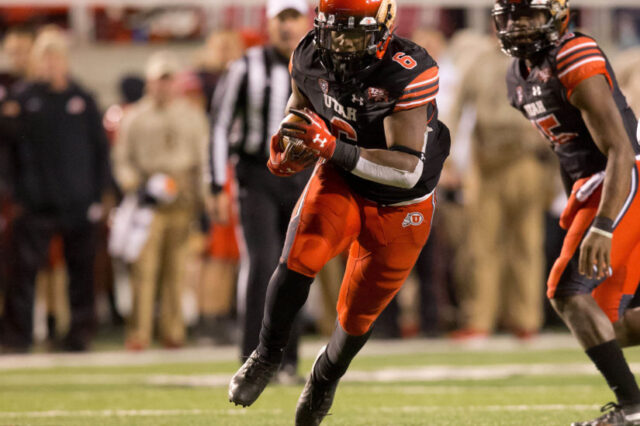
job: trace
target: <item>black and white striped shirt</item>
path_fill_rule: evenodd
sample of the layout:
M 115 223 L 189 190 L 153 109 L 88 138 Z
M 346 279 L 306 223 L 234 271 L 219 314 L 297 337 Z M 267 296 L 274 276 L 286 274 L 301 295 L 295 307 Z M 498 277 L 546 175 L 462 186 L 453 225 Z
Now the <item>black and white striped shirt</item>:
M 243 57 L 231 65 L 229 70 L 217 86 L 213 99 L 211 136 L 210 140 L 209 159 L 211 186 L 213 192 L 218 192 L 227 180 L 226 168 L 230 153 L 238 155 L 239 161 L 246 160 L 265 163 L 269 156 L 269 142 L 271 135 L 277 131 L 284 116 L 284 111 L 291 92 L 290 76 L 288 70 L 288 59 L 279 54 L 272 46 L 262 46 L 249 49 Z

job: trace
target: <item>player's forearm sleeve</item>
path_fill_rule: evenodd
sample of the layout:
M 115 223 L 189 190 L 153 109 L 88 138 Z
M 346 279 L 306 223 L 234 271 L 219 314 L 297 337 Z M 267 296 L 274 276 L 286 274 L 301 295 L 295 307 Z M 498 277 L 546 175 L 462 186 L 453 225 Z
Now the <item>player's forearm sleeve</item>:
M 378 164 L 360 157 L 355 167 L 352 171 L 353 174 L 363 179 L 386 185 L 407 189 L 413 188 L 417 183 L 422 175 L 424 165 L 423 161 L 419 161 L 413 171 L 408 171 Z

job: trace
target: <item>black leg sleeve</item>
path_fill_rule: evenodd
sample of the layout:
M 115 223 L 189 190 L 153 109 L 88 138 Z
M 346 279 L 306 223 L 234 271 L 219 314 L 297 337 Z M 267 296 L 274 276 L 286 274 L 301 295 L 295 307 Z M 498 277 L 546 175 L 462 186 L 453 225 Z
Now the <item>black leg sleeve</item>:
M 308 277 L 287 269 L 286 264 L 279 264 L 272 276 L 268 286 L 262 327 L 260 333 L 260 343 L 257 350 L 261 357 L 265 358 L 272 362 L 281 363 L 284 349 L 286 347 L 295 317 L 306 301 L 313 278 Z
M 292 324 L 290 333 L 287 344 L 283 352 L 283 358 L 281 368 L 288 366 L 292 366 L 296 369 L 293 371 L 297 371 L 298 361 L 298 348 L 302 331 L 302 314 L 299 312 L 295 317 Z
M 352 360 L 370 337 L 372 329 L 363 335 L 359 336 L 349 335 L 338 323 L 331 337 L 326 349 L 316 361 L 313 373 L 316 380 L 327 382 L 331 382 L 340 379 L 346 372 Z

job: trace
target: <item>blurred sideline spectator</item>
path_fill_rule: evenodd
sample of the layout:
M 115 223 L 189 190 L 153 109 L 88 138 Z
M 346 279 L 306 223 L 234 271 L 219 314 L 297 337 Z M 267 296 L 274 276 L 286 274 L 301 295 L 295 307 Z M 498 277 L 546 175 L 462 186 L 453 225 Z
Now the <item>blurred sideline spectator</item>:
M 207 230 L 207 218 L 201 221 L 203 225 L 200 233 L 193 233 L 187 268 L 193 274 L 185 276 L 185 297 L 188 301 L 190 294 L 197 295 L 197 319 L 196 336 L 199 344 L 230 344 L 233 340 L 233 329 L 230 316 L 233 302 L 236 268 L 239 256 L 235 232 L 236 220 L 235 203 L 230 202 L 227 225 L 215 224 Z M 202 81 L 196 73 L 185 71 L 177 75 L 176 82 L 180 95 L 195 108 L 205 112 L 207 107 Z M 231 187 L 232 175 L 223 190 L 229 193 L 231 199 L 234 198 Z M 207 236 L 201 233 L 207 231 Z M 232 167 L 228 168 L 232 174 Z
M 108 107 L 103 117 L 103 125 L 111 143 L 114 144 L 116 140 L 116 136 L 127 108 L 142 97 L 144 93 L 144 80 L 140 77 L 136 75 L 125 75 L 120 80 L 119 84 L 120 102 Z
M 442 325 L 446 320 L 440 318 L 441 310 L 445 311 L 452 308 L 447 296 L 449 284 L 446 272 L 450 251 L 447 246 L 448 239 L 443 224 L 447 219 L 440 212 L 444 204 L 448 203 L 447 197 L 438 199 L 438 208 L 434 218 L 434 223 L 429 238 L 416 263 L 414 270 L 417 280 L 418 287 L 417 296 L 418 313 L 417 324 L 400 325 L 401 311 L 404 307 L 399 306 L 401 297 L 395 296 L 377 320 L 371 337 L 378 338 L 395 338 L 411 336 L 420 331 L 423 335 L 431 337 L 440 334 Z M 439 63 L 441 84 L 438 99 L 439 116 L 442 121 L 450 108 L 452 80 L 456 70 L 446 54 L 447 42 L 444 36 L 440 31 L 420 28 L 413 33 L 411 39 L 426 50 Z M 453 190 L 444 173 L 438 188 L 439 192 Z M 410 280 L 402 288 L 401 292 L 409 291 L 406 287 Z
M 62 31 L 53 27 L 47 27 L 39 33 L 32 50 L 31 59 L 33 82 L 15 95 L 12 108 L 2 108 L 6 118 L 13 119 L 13 135 L 20 135 L 20 142 L 16 147 L 17 167 L 15 185 L 15 200 L 19 210 L 12 231 L 12 260 L 3 321 L 3 343 L 5 351 L 20 352 L 28 350 L 32 343 L 34 290 L 37 269 L 45 262 L 51 239 L 56 233 L 62 236 L 69 277 L 69 297 L 71 312 L 71 321 L 68 333 L 61 342 L 61 349 L 79 351 L 87 349 L 92 337 L 95 320 L 93 263 L 95 254 L 95 223 L 102 216 L 101 197 L 109 179 L 107 144 L 101 125 L 99 113 L 92 97 L 70 78 L 68 70 L 68 47 Z
M 176 99 L 175 77 L 180 68 L 174 56 L 168 52 L 158 52 L 149 59 L 146 71 L 146 96 L 133 105 L 124 117 L 113 152 L 115 177 L 122 190 L 149 210 L 149 223 L 139 252 L 132 255 L 131 284 L 133 295 L 133 306 L 125 346 L 132 350 L 142 350 L 148 347 L 152 337 L 156 288 L 160 285 L 161 299 L 159 330 L 164 346 L 169 348 L 183 346 L 185 334 L 181 305 L 181 287 L 190 226 L 197 217 L 203 189 L 200 180 L 208 130 L 205 114 L 182 99 Z
M 229 64 L 238 59 L 242 56 L 244 50 L 243 41 L 239 33 L 232 31 L 219 31 L 211 34 L 207 39 L 204 47 L 198 54 L 196 61 L 196 71 L 202 82 L 202 87 L 205 97 L 205 103 L 208 113 L 211 109 L 213 94 L 217 84 L 223 74 L 227 69 Z
M 640 116 L 640 45 L 623 51 L 616 58 L 616 62 L 615 66 L 617 76 L 620 86 L 636 116 Z
M 455 130 L 465 105 L 473 105 L 476 117 L 471 148 L 471 165 L 465 177 L 465 203 L 469 223 L 468 238 L 472 270 L 468 284 L 461 291 L 462 327 L 451 335 L 455 338 L 469 338 L 486 336 L 494 331 L 499 321 L 518 337 L 527 338 L 536 334 L 541 326 L 543 273 L 543 216 L 551 197 L 548 187 L 548 172 L 538 157 L 545 147 L 540 141 L 540 137 L 530 124 L 514 117 L 506 98 L 506 86 L 503 79 L 495 77 L 504 74 L 510 62 L 506 56 L 492 45 L 483 48 L 480 40 L 476 46 L 476 58 L 464 74 L 455 103 L 450 125 Z
M 11 223 L 14 214 L 11 199 L 15 163 L 13 153 L 15 146 L 7 127 L 13 114 L 10 110 L 16 107 L 16 103 L 8 102 L 14 92 L 20 89 L 28 73 L 29 57 L 34 38 L 34 34 L 30 29 L 22 27 L 15 27 L 8 30 L 2 42 L 2 51 L 8 59 L 9 69 L 5 72 L 0 73 L 0 112 L 5 118 L 0 117 L 0 323 L 2 318 L 4 294 L 8 280 L 8 262 L 10 250 L 9 243 Z
M 230 164 L 228 168 L 229 177 L 223 189 L 230 200 L 226 214 L 219 223 L 208 223 L 209 227 L 205 251 L 202 255 L 203 261 L 201 275 L 198 284 L 198 293 L 199 315 L 196 335 L 200 343 L 209 344 L 230 344 L 234 339 L 234 325 L 232 321 L 233 304 L 237 265 L 239 260 L 239 252 L 236 238 L 237 216 L 236 196 L 233 186 L 233 169 Z M 243 53 L 243 41 L 239 33 L 232 31 L 221 31 L 210 34 L 203 49 L 199 53 L 196 64 L 198 75 L 201 81 L 205 109 L 209 112 L 212 106 L 213 93 L 230 63 L 240 58 Z
M 99 227 L 98 247 L 95 272 L 96 276 L 96 289 L 98 293 L 98 308 L 102 308 L 103 318 L 98 319 L 106 319 L 109 324 L 119 329 L 124 324 L 124 317 L 130 313 L 131 299 L 129 280 L 129 276 L 126 266 L 112 260 L 108 249 L 110 234 L 110 220 L 105 220 Z M 144 80 L 136 74 L 127 74 L 120 78 L 118 85 L 119 102 L 109 106 L 103 115 L 102 123 L 112 148 L 115 144 L 120 127 L 124 116 L 130 108 L 131 105 L 142 98 L 144 91 Z M 105 197 L 105 207 L 112 211 L 122 199 L 122 195 L 114 179 Z
M 217 87 L 213 102 L 213 126 L 210 153 L 212 197 L 208 206 L 214 222 L 223 223 L 228 219 L 229 205 L 228 194 L 222 190 L 228 179 L 227 167 L 229 150 L 236 156 L 235 174 L 238 184 L 241 262 L 237 289 L 238 309 L 241 327 L 241 360 L 245 360 L 257 346 L 263 316 L 267 284 L 278 260 L 292 210 L 310 174 L 310 170 L 288 179 L 273 176 L 266 167 L 269 151 L 270 136 L 275 133 L 284 115 L 284 110 L 291 92 L 288 64 L 291 53 L 308 29 L 308 3 L 304 0 L 268 0 L 267 5 L 269 44 L 249 49 L 243 58 L 233 63 L 224 79 Z M 279 375 L 282 380 L 295 380 L 297 376 L 297 332 L 292 334 Z
M 233 167 L 229 164 L 228 171 L 228 179 L 222 189 L 232 201 L 228 205 L 226 215 L 222 220 L 226 223 L 218 223 L 212 224 L 208 237 L 204 263 L 200 283 L 200 295 L 199 299 L 200 313 L 198 332 L 198 337 L 201 343 L 228 344 L 234 342 L 234 329 L 231 316 L 235 290 L 237 267 L 240 255 L 235 233 L 238 227 L 237 210 L 237 190 L 233 173 Z
M 459 177 L 451 172 L 446 162 L 438 187 L 438 208 L 434 218 L 434 224 L 431 235 L 416 264 L 416 271 L 420 286 L 419 298 L 420 302 L 419 323 L 422 334 L 426 336 L 435 336 L 440 334 L 452 324 L 455 299 L 454 295 L 456 286 L 455 277 L 452 270 L 456 264 L 457 252 L 456 242 L 450 230 L 461 227 L 460 200 L 461 183 Z M 447 42 L 443 34 L 438 31 L 424 29 L 415 32 L 412 38 L 415 42 L 424 47 L 437 62 L 440 69 L 440 82 L 438 100 L 439 118 L 448 123 L 459 77 L 457 68 L 453 62 L 451 49 L 456 45 Z

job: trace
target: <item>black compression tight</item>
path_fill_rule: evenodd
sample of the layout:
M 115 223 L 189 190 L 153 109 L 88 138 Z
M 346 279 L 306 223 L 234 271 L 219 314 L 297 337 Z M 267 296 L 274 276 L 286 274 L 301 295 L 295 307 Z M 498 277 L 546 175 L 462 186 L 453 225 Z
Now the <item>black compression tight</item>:
M 326 349 L 320 356 L 316 362 L 313 373 L 315 379 L 322 382 L 331 382 L 339 379 L 345 374 L 350 363 L 369 338 L 371 334 L 371 329 L 363 335 L 354 336 L 347 333 L 338 322 Z
M 260 336 L 260 342 L 257 349 L 258 354 L 271 362 L 280 363 L 282 359 L 284 348 L 286 347 L 295 317 L 306 301 L 313 278 L 289 270 L 285 264 L 280 263 L 274 272 L 270 280 L 267 291 L 264 314 Z

